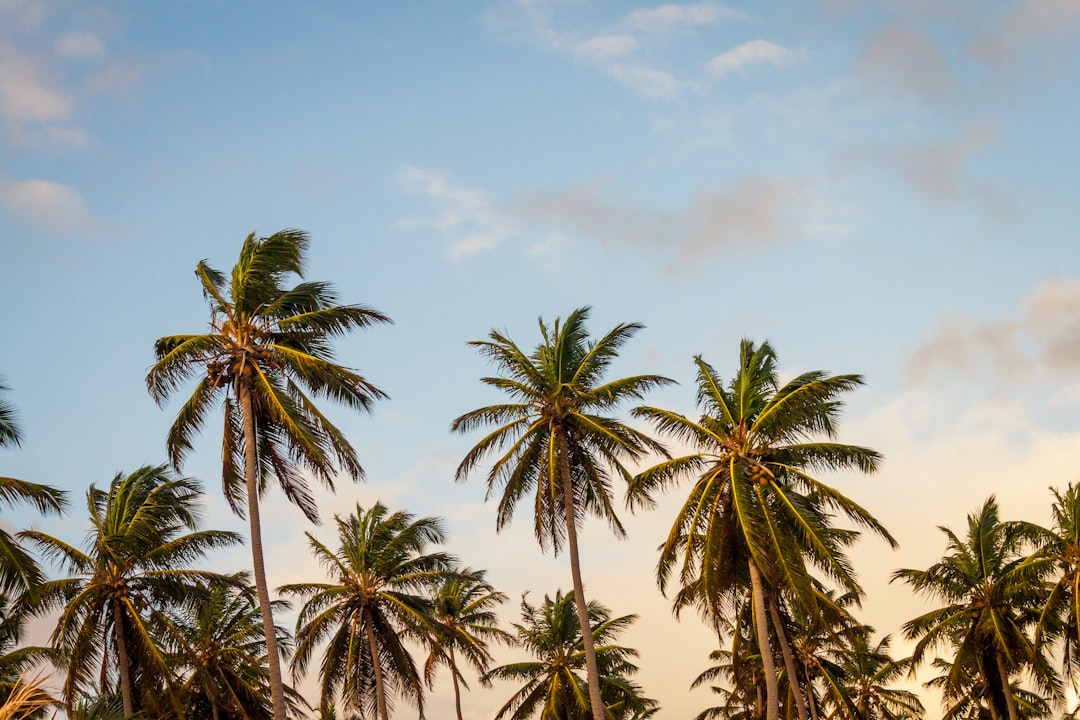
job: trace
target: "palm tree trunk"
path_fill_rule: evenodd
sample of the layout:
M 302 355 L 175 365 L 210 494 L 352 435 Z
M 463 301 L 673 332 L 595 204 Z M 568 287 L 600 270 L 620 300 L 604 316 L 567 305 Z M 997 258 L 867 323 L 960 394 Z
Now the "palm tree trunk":
M 765 677 L 766 691 L 766 720 L 779 720 L 778 680 L 770 643 L 762 578 L 758 569 L 751 557 L 748 564 L 751 583 L 755 628 Z
M 242 378 L 237 387 L 243 415 L 245 446 L 245 480 L 253 564 L 253 574 L 262 620 L 266 649 L 274 720 L 286 720 L 286 709 L 273 614 L 267 584 L 261 537 L 261 526 L 259 506 L 258 463 L 251 385 Z
M 789 642 L 775 602 L 770 598 L 767 604 L 774 629 L 777 635 L 783 658 L 787 675 L 789 679 L 788 684 L 797 709 L 799 720 L 807 720 L 807 713 L 806 708 Z
M 453 646 L 449 647 L 450 667 L 452 675 L 457 720 L 463 720 L 457 666 Z
M 995 652 L 995 657 L 1002 685 L 1003 692 L 1009 717 L 1009 720 L 1018 720 L 1018 711 L 1009 681 L 1008 673 L 1005 667 L 1003 657 L 1000 652 Z
M 219 711 L 216 703 L 211 699 L 212 720 L 219 720 Z
M 120 678 L 121 693 L 125 719 L 134 716 L 132 685 L 131 687 L 130 664 L 125 639 L 122 628 L 122 615 L 118 598 L 114 598 L 112 604 L 115 639 L 117 650 L 118 671 Z
M 375 636 L 369 619 L 364 624 L 372 660 L 372 665 L 375 678 L 377 709 L 378 720 L 388 720 L 388 712 L 386 703 L 384 683 L 382 673 Z
M 605 720 L 608 716 L 601 697 L 598 666 L 581 576 L 576 526 L 576 515 L 572 484 L 568 450 L 569 444 L 566 430 L 560 432 L 559 438 L 563 447 L 560 459 L 560 470 L 562 477 L 563 500 L 566 517 L 567 538 L 576 608 L 580 626 L 585 656 L 592 720 Z

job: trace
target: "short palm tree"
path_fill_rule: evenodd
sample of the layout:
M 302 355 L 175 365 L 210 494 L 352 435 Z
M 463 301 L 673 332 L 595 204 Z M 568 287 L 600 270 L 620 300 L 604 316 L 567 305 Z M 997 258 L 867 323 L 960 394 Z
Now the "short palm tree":
M 925 716 L 925 709 L 918 695 L 893 685 L 910 672 L 910 659 L 894 660 L 890 653 L 890 637 L 886 636 L 874 644 L 871 640 L 872 628 L 864 627 L 862 632 L 855 633 L 839 655 L 839 671 L 829 675 L 830 682 L 826 696 L 831 697 L 835 711 L 830 717 L 852 720 L 918 720 Z
M 48 693 L 46 689 L 48 677 L 41 675 L 27 678 L 22 678 L 6 693 L 0 696 L 0 720 L 35 720 L 41 717 L 46 710 L 55 707 L 58 703 Z
M 170 687 L 172 669 L 153 632 L 154 618 L 173 605 L 193 601 L 208 581 L 223 580 L 218 574 L 193 568 L 207 552 L 241 541 L 235 533 L 197 529 L 201 489 L 193 479 L 175 477 L 163 466 L 144 466 L 128 475 L 116 474 L 106 491 L 91 485 L 86 497 L 91 528 L 84 551 L 39 531 L 25 531 L 19 535 L 35 544 L 48 559 L 64 564 L 72 576 L 43 583 L 31 598 L 32 613 L 60 612 L 52 638 L 55 646 L 66 655 L 69 669 L 62 689 L 66 706 L 71 710 L 80 692 L 97 679 L 103 689 L 109 676 L 118 678 L 126 718 L 134 715 L 141 693 L 154 677 Z M 148 679 L 136 686 L 135 675 Z
M 269 720 L 273 713 L 260 611 L 246 577 L 240 574 L 227 583 L 213 583 L 198 600 L 164 616 L 159 634 L 165 638 L 173 654 L 174 669 L 184 678 L 182 695 L 192 717 L 210 717 L 214 720 Z M 297 693 L 290 688 L 285 688 L 290 717 L 302 717 L 301 711 L 306 705 Z M 285 631 L 278 627 L 278 647 L 284 650 L 290 646 L 291 639 Z
M 513 402 L 480 408 L 458 417 L 451 426 L 455 432 L 468 432 L 491 425 L 495 428 L 467 453 L 455 475 L 461 481 L 486 456 L 496 456 L 487 478 L 489 498 L 501 490 L 496 527 L 501 528 L 508 524 L 519 501 L 533 494 L 535 534 L 542 548 L 559 552 L 565 539 L 570 560 L 575 603 L 580 624 L 588 625 L 588 613 L 581 574 L 577 530 L 588 513 L 604 518 L 619 536 L 625 534 L 611 500 L 613 477 L 629 481 L 631 476 L 623 463 L 640 458 L 648 451 L 665 452 L 661 444 L 610 415 L 622 403 L 639 400 L 651 389 L 673 382 L 658 375 L 640 375 L 606 381 L 605 374 L 622 346 L 643 326 L 635 323 L 618 325 L 600 339 L 592 340 L 586 329 L 589 307 L 574 310 L 563 322 L 557 318 L 551 327 L 539 320 L 541 340 L 530 355 L 501 333 L 492 330 L 488 340 L 469 342 L 497 366 L 500 376 L 483 378 L 481 382 L 507 393 Z M 591 636 L 584 636 L 590 702 L 594 715 L 603 717 L 598 668 Z
M 486 673 L 492 657 L 489 650 L 490 642 L 513 643 L 513 636 L 498 627 L 496 608 L 507 599 L 505 594 L 494 590 L 484 579 L 485 571 L 466 568 L 459 571 L 459 576 L 446 578 L 434 589 L 432 612 L 433 629 L 431 647 L 426 669 L 429 676 L 438 664 L 445 664 L 451 672 L 458 720 L 463 720 L 459 685 L 465 685 L 459 667 L 459 658 L 465 660 L 480 674 Z
M 547 595 L 540 606 L 532 606 L 523 595 L 521 606 L 521 622 L 514 624 L 519 645 L 536 659 L 493 667 L 486 678 L 524 683 L 497 713 L 494 720 L 522 720 L 537 717 L 541 720 L 593 720 L 596 716 L 591 707 L 586 680 L 580 676 L 585 664 L 583 636 L 572 597 L 558 591 L 553 599 Z M 608 609 L 594 601 L 589 603 L 589 625 L 597 653 L 604 707 L 600 718 L 610 717 L 621 720 L 643 717 L 656 707 L 656 702 L 642 695 L 639 687 L 630 679 L 638 670 L 631 660 L 637 655 L 635 650 L 615 644 L 618 636 L 634 622 L 636 615 L 613 617 Z
M 335 552 L 308 533 L 311 551 L 331 576 L 332 582 L 290 584 L 278 590 L 305 600 L 297 617 L 296 648 L 292 663 L 294 677 L 306 671 L 317 648 L 325 641 L 320 671 L 320 705 L 330 707 L 338 697 L 338 710 L 388 720 L 395 696 L 407 698 L 424 717 L 423 683 L 405 639 L 427 640 L 433 634 L 431 589 L 456 575 L 454 556 L 430 549 L 446 539 L 441 519 L 431 517 L 415 518 L 407 512 L 391 512 L 379 502 L 366 511 L 358 505 L 348 517 L 335 516 L 339 545 Z
M 1060 684 L 1045 658 L 1037 650 L 1029 631 L 1035 627 L 1046 596 L 1035 568 L 1022 565 L 1025 552 L 1039 536 L 1038 528 L 1028 523 L 1000 520 L 996 499 L 991 495 L 979 510 L 967 516 L 967 534 L 962 538 L 946 527 L 940 528 L 947 538 L 946 555 L 926 570 L 904 569 L 894 572 L 893 580 L 903 580 L 917 592 L 942 602 L 942 606 L 911 620 L 903 628 L 906 639 L 918 641 L 911 656 L 914 665 L 924 661 L 932 650 L 945 646 L 953 652 L 948 673 L 940 683 L 946 702 L 970 697 L 972 686 L 986 688 L 981 696 L 995 719 L 1006 716 L 1011 720 L 1021 718 L 1011 680 L 1025 669 L 1043 689 L 1058 697 Z
M 262 547 L 259 500 L 268 482 L 275 478 L 285 494 L 314 523 L 319 518 L 303 467 L 332 489 L 336 466 L 357 481 L 364 475 L 354 449 L 341 432 L 318 409 L 311 398 L 329 398 L 366 412 L 384 393 L 354 371 L 335 363 L 331 340 L 352 330 L 390 321 L 385 315 L 361 305 L 340 305 L 330 284 L 307 281 L 288 289 L 284 283 L 291 274 L 302 279 L 309 241 L 306 233 L 286 229 L 263 239 L 248 235 L 230 278 L 200 261 L 195 271 L 211 310 L 209 333 L 165 336 L 155 342 L 156 361 L 146 379 L 150 392 L 159 405 L 187 380 L 200 375 L 194 391 L 177 416 L 167 440 L 170 459 L 178 469 L 212 408 L 221 400 L 224 408 L 223 493 L 235 513 L 249 519 L 255 583 L 267 646 L 275 720 L 285 720 L 286 708 Z
M 7 596 L 0 592 L 0 697 L 9 697 L 18 690 L 17 686 L 33 677 L 34 670 L 44 664 L 49 663 L 59 667 L 62 663 L 60 657 L 50 648 L 23 645 L 22 640 L 26 618 L 25 614 L 17 612 Z M 37 694 L 44 695 L 51 702 L 51 698 L 40 686 L 37 693 L 25 690 L 18 695 L 29 700 Z M 44 713 L 44 705 L 40 710 Z
M 663 591 L 677 565 L 682 588 L 676 599 L 676 609 L 694 604 L 714 619 L 731 612 L 749 582 L 767 695 L 767 720 L 777 720 L 779 713 L 778 677 L 771 649 L 768 606 L 782 593 L 813 613 L 817 600 L 811 567 L 815 567 L 850 593 L 862 594 L 844 551 L 855 535 L 836 528 L 831 519 L 837 512 L 896 546 L 895 540 L 869 512 L 810 473 L 854 469 L 868 474 L 876 470 L 882 458 L 875 450 L 835 442 L 843 395 L 863 384 L 861 376 L 810 371 L 781 385 L 776 354 L 769 342 L 741 341 L 738 368 L 727 386 L 709 364 L 697 356 L 697 400 L 703 415 L 696 421 L 674 412 L 652 407 L 636 409 L 635 416 L 651 420 L 660 432 L 691 447 L 694 453 L 662 462 L 633 478 L 630 501 L 649 506 L 655 493 L 689 476 L 695 481 L 661 549 L 656 578 Z
M 38 564 L 6 530 L 0 527 L 0 593 L 25 592 L 43 581 L 44 577 Z M 58 488 L 24 481 L 13 478 L 0 476 L 0 504 L 28 503 L 43 513 L 62 513 L 66 503 L 66 493 Z M 0 395 L 0 447 L 20 447 L 22 440 L 21 431 L 13 405 Z M 0 375 L 0 394 L 9 389 Z

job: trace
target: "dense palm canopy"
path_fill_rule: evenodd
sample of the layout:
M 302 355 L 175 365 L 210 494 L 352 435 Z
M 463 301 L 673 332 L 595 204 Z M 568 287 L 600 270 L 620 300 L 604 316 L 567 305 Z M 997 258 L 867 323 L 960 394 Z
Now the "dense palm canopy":
M 451 672 L 454 691 L 455 707 L 458 720 L 463 720 L 459 685 L 467 686 L 460 672 L 459 661 L 463 659 L 479 673 L 485 674 L 492 659 L 489 647 L 492 642 L 511 644 L 514 637 L 498 627 L 497 607 L 507 599 L 505 594 L 494 590 L 484 579 L 485 571 L 466 568 L 459 570 L 459 575 L 445 578 L 433 591 L 431 617 L 433 628 L 430 644 L 431 648 L 425 671 L 430 677 L 437 665 L 445 665 Z
M 486 457 L 495 456 L 487 477 L 488 499 L 501 491 L 497 514 L 498 529 L 508 524 L 519 502 L 532 495 L 535 534 L 542 548 L 559 552 L 565 541 L 568 546 L 576 607 L 581 625 L 589 623 L 581 576 L 577 530 L 587 514 L 599 515 L 620 537 L 625 533 L 612 504 L 612 479 L 631 479 L 624 462 L 641 458 L 647 452 L 665 452 L 663 446 L 610 414 L 622 404 L 642 399 L 649 390 L 673 382 L 658 375 L 641 375 L 609 380 L 604 377 L 621 348 L 642 326 L 635 323 L 619 324 L 600 339 L 591 339 L 586 329 L 589 307 L 570 312 L 565 321 L 558 319 L 550 326 L 539 320 L 541 340 L 530 354 L 500 332 L 492 331 L 488 339 L 469 343 L 498 368 L 499 376 L 482 378 L 482 382 L 509 395 L 511 402 L 479 408 L 456 418 L 451 427 L 456 432 L 468 432 L 485 427 L 495 427 L 466 454 L 455 474 L 460 481 Z M 591 636 L 584 636 L 591 702 L 594 714 L 602 714 L 598 670 Z
M 946 554 L 926 570 L 904 569 L 895 572 L 892 579 L 907 582 L 915 591 L 941 602 L 941 606 L 904 624 L 905 637 L 917 641 L 911 658 L 915 664 L 924 661 L 932 650 L 949 647 L 954 653 L 939 684 L 946 703 L 971 698 L 973 686 L 993 717 L 1017 720 L 1021 716 L 1012 680 L 1026 670 L 1045 691 L 1058 698 L 1060 691 L 1058 679 L 1044 656 L 1038 652 L 1028 631 L 1035 626 L 1046 597 L 1035 566 L 1022 564 L 1025 552 L 1039 537 L 1038 528 L 1028 523 L 1000 520 L 997 502 L 992 495 L 967 520 L 967 532 L 962 538 L 947 527 L 940 528 L 947 538 Z
M 711 365 L 697 357 L 697 400 L 703 414 L 697 421 L 671 411 L 652 407 L 639 408 L 634 415 L 650 420 L 659 431 L 694 450 L 691 454 L 662 462 L 633 478 L 630 501 L 649 506 L 657 493 L 690 476 L 695 481 L 661 549 L 656 579 L 663 590 L 677 566 L 681 587 L 675 598 L 676 611 L 694 604 L 712 621 L 733 611 L 749 582 L 769 699 L 768 718 L 775 720 L 778 712 L 778 689 L 768 625 L 772 610 L 783 596 L 814 614 L 818 598 L 812 569 L 818 570 L 848 593 L 862 592 L 844 551 L 857 534 L 834 526 L 834 516 L 838 513 L 896 545 L 892 537 L 869 512 L 810 473 L 852 469 L 867 473 L 876 471 L 882 457 L 872 449 L 835 442 L 843 395 L 863 384 L 860 375 L 830 375 L 820 371 L 806 372 L 781 385 L 776 353 L 767 341 L 758 346 L 746 339 L 740 345 L 738 368 L 727 386 Z
M 198 529 L 200 488 L 193 479 L 172 476 L 164 466 L 145 466 L 128 475 L 116 474 L 106 490 L 91 486 L 86 496 L 91 528 L 84 551 L 40 531 L 25 531 L 20 535 L 37 546 L 46 557 L 67 567 L 70 576 L 44 582 L 29 599 L 30 609 L 37 614 L 59 612 L 52 640 L 67 659 L 67 675 L 62 689 L 66 706 L 73 707 L 79 694 L 97 682 L 102 687 L 111 687 L 118 679 L 126 717 L 134 714 L 142 696 L 153 687 L 171 688 L 172 669 L 162 649 L 154 640 L 153 626 L 157 618 L 169 607 L 197 601 L 207 582 L 223 579 L 214 573 L 192 567 L 208 552 L 240 541 L 234 533 Z
M 212 718 L 216 720 L 265 720 L 273 717 L 272 702 L 260 614 L 254 594 L 242 575 L 225 582 L 212 583 L 198 602 L 186 605 L 162 617 L 160 633 L 171 653 L 174 672 L 183 678 L 181 691 L 185 706 L 193 716 Z M 285 688 L 290 717 L 303 717 L 300 709 L 306 706 L 295 691 Z M 290 646 L 291 639 L 285 631 L 278 628 L 278 647 L 283 651 Z
M 587 684 L 581 673 L 585 665 L 583 636 L 572 598 L 558 591 L 553 599 L 547 595 L 539 606 L 532 606 L 523 596 L 521 607 L 521 622 L 514 624 L 519 645 L 536 659 L 503 665 L 489 670 L 487 678 L 524 683 L 496 714 L 495 720 L 526 720 L 530 718 L 541 720 L 593 720 Z M 634 650 L 615 644 L 619 635 L 633 623 L 637 616 L 629 615 L 612 618 L 609 610 L 595 601 L 589 603 L 589 625 L 596 648 L 605 713 L 616 720 L 629 720 L 646 716 L 657 704 L 643 696 L 639 687 L 630 678 L 638 671 L 632 660 L 637 654 Z
M 358 305 L 340 305 L 330 284 L 305 280 L 290 288 L 284 284 L 289 277 L 303 278 L 309 239 L 302 231 L 284 230 L 262 239 L 249 234 L 229 278 L 201 260 L 195 270 L 211 312 L 209 333 L 165 336 L 155 342 L 156 361 L 145 378 L 151 394 L 159 404 L 184 383 L 199 376 L 195 390 L 180 411 L 167 437 L 169 459 L 179 467 L 211 410 L 221 401 L 225 414 L 223 448 L 223 492 L 233 511 L 249 518 L 255 582 L 267 645 L 276 720 L 285 719 L 286 709 L 264 565 L 258 500 L 270 480 L 275 478 L 284 493 L 313 522 L 319 515 L 304 469 L 332 488 L 336 467 L 358 481 L 364 473 L 351 444 L 318 408 L 312 398 L 328 398 L 359 410 L 368 410 L 384 393 L 354 371 L 335 363 L 331 341 L 353 330 L 390 320 L 378 311 Z
M 424 716 L 423 684 L 416 663 L 405 641 L 410 638 L 423 641 L 433 636 L 431 588 L 457 576 L 454 556 L 430 548 L 443 542 L 445 537 L 442 520 L 430 517 L 415 518 L 407 512 L 391 512 L 378 502 L 366 511 L 359 506 L 347 517 L 335 516 L 339 548 L 335 551 L 308 533 L 310 549 L 332 578 L 331 582 L 290 584 L 278 590 L 305 600 L 298 614 L 293 672 L 297 676 L 307 669 L 318 647 L 325 644 L 319 670 L 320 704 L 327 708 L 338 698 L 337 709 L 386 720 L 397 697 L 404 697 Z

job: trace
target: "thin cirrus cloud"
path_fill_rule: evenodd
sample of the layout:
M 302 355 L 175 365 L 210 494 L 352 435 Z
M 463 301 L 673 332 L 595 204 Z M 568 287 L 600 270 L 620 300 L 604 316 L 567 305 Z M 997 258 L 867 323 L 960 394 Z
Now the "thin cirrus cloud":
M 967 376 L 982 371 L 1009 382 L 1022 382 L 1045 376 L 1080 376 L 1080 278 L 1051 277 L 1036 287 L 1016 313 L 1002 318 L 987 320 L 964 315 L 949 315 L 941 319 L 933 336 L 919 346 L 907 359 L 906 369 L 909 380 L 916 384 L 923 384 L 935 377 L 960 375 Z
M 767 64 L 777 67 L 781 67 L 790 63 L 798 58 L 799 54 L 777 44 L 761 39 L 757 39 L 743 44 L 733 49 L 716 56 L 709 61 L 708 66 L 713 74 L 719 76 L 742 70 L 751 66 Z
M 462 184 L 443 171 L 406 166 L 398 175 L 405 191 L 429 197 L 439 210 L 431 217 L 406 219 L 398 227 L 435 229 L 453 238 L 448 255 L 454 261 L 497 248 L 510 239 L 527 240 L 530 252 L 544 245 L 542 238 L 580 238 L 602 246 L 648 250 L 668 254 L 676 268 L 726 249 L 754 250 L 778 246 L 806 234 L 812 225 L 813 185 L 809 179 L 798 177 L 746 176 L 721 187 L 703 189 L 689 205 L 677 211 L 661 211 L 611 199 L 603 183 L 586 183 L 560 192 L 521 191 L 505 203 L 494 202 L 484 190 Z

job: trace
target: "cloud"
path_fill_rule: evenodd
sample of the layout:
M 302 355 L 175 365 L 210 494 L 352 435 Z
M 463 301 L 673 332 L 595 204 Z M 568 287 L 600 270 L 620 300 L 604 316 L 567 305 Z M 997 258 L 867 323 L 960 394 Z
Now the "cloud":
M 856 58 L 856 70 L 870 89 L 885 93 L 897 93 L 917 96 L 927 100 L 940 101 L 948 94 L 953 84 L 953 75 L 948 61 L 926 33 L 901 24 L 892 24 L 874 35 Z
M 398 224 L 402 227 L 425 227 L 445 231 L 466 231 L 466 238 L 457 241 L 451 246 L 449 254 L 452 259 L 459 260 L 466 256 L 493 249 L 507 239 L 517 235 L 512 221 L 491 202 L 484 191 L 460 184 L 448 173 L 406 165 L 399 173 L 399 180 L 407 192 L 423 195 L 436 200 L 443 208 L 443 212 L 434 218 L 405 220 Z
M 715 74 L 720 75 L 739 70 L 751 65 L 769 63 L 776 67 L 780 67 L 790 62 L 796 57 L 795 53 L 782 46 L 763 40 L 758 39 L 743 44 L 731 50 L 716 56 L 709 63 L 710 70 Z
M 24 218 L 34 225 L 53 233 L 66 234 L 90 229 L 98 225 L 88 211 L 81 195 L 72 188 L 57 182 L 39 179 L 15 180 L 0 175 L 0 202 L 12 212 Z
M 969 375 L 982 371 L 990 372 L 994 377 L 1014 383 L 1031 382 L 1033 378 L 1080 376 L 1080 278 L 1063 278 L 1051 277 L 1038 286 L 1015 315 L 997 320 L 986 320 L 964 315 L 950 315 L 942 318 L 933 336 L 912 352 L 906 363 L 906 372 L 911 381 L 921 384 L 938 375 Z
M 621 24 L 640 31 L 654 33 L 667 33 L 712 24 L 728 19 L 744 19 L 746 15 L 713 3 L 686 4 L 668 4 L 653 8 L 635 10 L 626 15 Z
M 29 59 L 16 51 L 12 46 L 0 43 L 0 117 L 10 122 L 22 123 L 28 121 L 44 122 L 64 119 L 69 116 L 74 102 L 71 95 L 55 88 L 42 79 L 40 71 Z
M 579 44 L 575 49 L 575 54 L 584 59 L 590 59 L 596 62 L 601 62 L 629 54 L 638 47 L 638 40 L 633 35 L 602 35 L 591 38 Z
M 582 235 L 600 244 L 672 250 L 677 263 L 708 257 L 723 249 L 745 249 L 778 246 L 806 232 L 811 201 L 811 185 L 807 179 L 751 176 L 740 179 L 725 187 L 708 189 L 701 192 L 690 206 L 679 212 L 659 212 L 609 200 L 598 183 L 584 184 L 563 192 L 518 194 L 511 205 L 522 221 Z
M 59 37 L 55 44 L 56 51 L 63 56 L 75 59 L 82 59 L 94 57 L 103 54 L 105 49 L 103 41 L 94 34 L 82 32 L 69 32 Z
M 931 203 L 938 206 L 967 205 L 974 208 L 991 223 L 998 226 L 1009 226 L 1017 221 L 1020 211 L 1014 196 L 1004 188 L 990 181 L 972 176 L 970 169 L 971 161 L 994 144 L 999 136 L 999 127 L 992 123 L 970 123 L 963 125 L 953 139 L 945 141 L 895 143 L 889 146 L 856 147 L 841 155 L 840 165 L 843 169 L 854 164 L 873 169 L 886 169 Z

